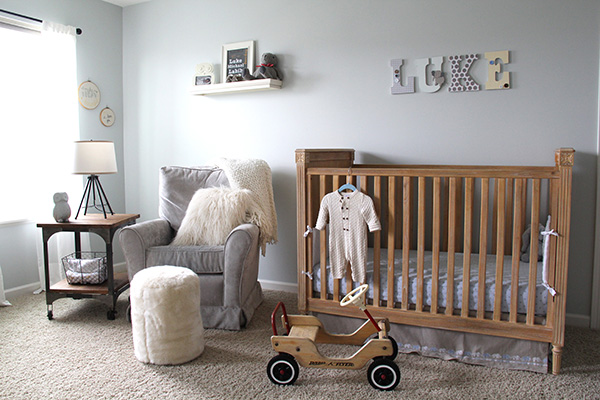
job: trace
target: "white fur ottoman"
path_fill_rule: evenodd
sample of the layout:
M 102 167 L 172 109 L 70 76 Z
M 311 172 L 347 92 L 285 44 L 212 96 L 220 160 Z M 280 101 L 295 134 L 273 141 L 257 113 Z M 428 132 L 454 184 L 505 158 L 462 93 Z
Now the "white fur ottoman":
M 204 331 L 200 311 L 200 285 L 198 276 L 188 268 L 169 266 L 158 266 L 144 269 L 136 274 L 132 280 L 130 287 L 131 315 L 132 329 L 135 357 L 141 362 L 156 364 L 181 364 L 192 360 L 199 356 L 204 350 Z

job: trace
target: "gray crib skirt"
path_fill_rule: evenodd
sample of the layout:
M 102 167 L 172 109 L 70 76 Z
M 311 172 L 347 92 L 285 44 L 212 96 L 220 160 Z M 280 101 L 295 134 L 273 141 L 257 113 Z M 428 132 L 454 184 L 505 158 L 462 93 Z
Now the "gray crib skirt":
M 542 373 L 548 373 L 548 358 L 550 347 L 548 343 L 470 333 L 449 331 L 445 330 L 396 324 L 391 324 L 389 334 L 397 341 L 400 353 L 416 353 L 424 356 L 457 361 L 469 364 L 473 364 L 505 369 L 525 370 Z M 347 334 L 356 330 L 366 320 L 320 313 L 314 313 L 321 321 L 328 333 Z

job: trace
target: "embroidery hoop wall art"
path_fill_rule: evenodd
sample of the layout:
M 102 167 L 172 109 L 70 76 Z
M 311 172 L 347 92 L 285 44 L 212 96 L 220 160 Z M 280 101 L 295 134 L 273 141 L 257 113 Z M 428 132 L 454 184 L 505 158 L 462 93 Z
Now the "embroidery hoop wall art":
M 107 127 L 109 127 L 113 125 L 115 121 L 115 116 L 114 111 L 107 106 L 100 112 L 100 120 L 103 125 Z
M 222 82 L 225 83 L 228 75 L 241 76 L 245 68 L 249 69 L 250 74 L 252 74 L 254 69 L 254 41 L 244 41 L 246 42 L 241 42 L 226 44 L 222 46 Z
M 92 82 L 88 80 L 80 84 L 78 90 L 78 94 L 79 102 L 81 106 L 89 110 L 95 109 L 99 105 L 101 96 L 99 88 Z

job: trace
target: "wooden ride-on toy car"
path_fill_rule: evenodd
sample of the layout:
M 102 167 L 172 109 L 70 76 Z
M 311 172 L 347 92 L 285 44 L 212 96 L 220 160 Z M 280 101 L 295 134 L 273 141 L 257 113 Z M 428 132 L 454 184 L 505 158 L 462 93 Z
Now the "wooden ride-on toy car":
M 400 380 L 400 371 L 394 360 L 398 353 L 398 347 L 396 341 L 386 333 L 389 331 L 389 321 L 384 318 L 374 319 L 365 307 L 363 297 L 368 288 L 366 284 L 358 287 L 350 292 L 341 300 L 340 305 L 356 304 L 367 315 L 368 320 L 352 334 L 331 334 L 326 332 L 320 320 L 314 316 L 304 315 L 287 315 L 284 304 L 279 302 L 272 313 L 271 320 L 273 331 L 271 341 L 273 349 L 279 353 L 270 360 L 267 366 L 267 373 L 269 378 L 273 383 L 281 385 L 292 385 L 298 377 L 299 371 L 298 363 L 304 367 L 315 368 L 342 369 L 360 369 L 373 359 L 367 370 L 367 381 L 375 388 L 381 390 L 393 390 L 398 384 Z M 316 346 L 317 343 L 352 345 L 358 345 L 363 346 L 350 357 L 346 358 L 332 358 L 321 355 Z M 282 311 L 282 322 L 288 334 L 278 335 L 275 320 L 276 313 L 280 307 Z M 370 338 L 374 334 L 378 335 Z

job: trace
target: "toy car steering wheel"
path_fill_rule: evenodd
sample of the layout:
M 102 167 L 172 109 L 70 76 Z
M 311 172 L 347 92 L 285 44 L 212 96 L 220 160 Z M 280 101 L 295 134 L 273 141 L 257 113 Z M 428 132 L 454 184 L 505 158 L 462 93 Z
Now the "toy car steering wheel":
M 350 304 L 355 304 L 361 309 L 365 308 L 364 303 L 362 296 L 368 290 L 369 284 L 364 284 L 354 289 L 344 296 L 344 297 L 340 302 L 340 306 L 346 306 Z

